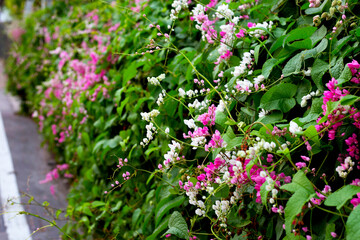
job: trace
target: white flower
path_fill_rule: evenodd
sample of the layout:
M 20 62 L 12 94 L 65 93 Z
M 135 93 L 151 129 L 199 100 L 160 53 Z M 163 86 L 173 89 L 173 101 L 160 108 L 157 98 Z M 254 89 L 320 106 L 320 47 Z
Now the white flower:
M 298 132 L 301 132 L 302 130 L 302 128 L 298 126 L 299 125 L 295 122 L 291 121 L 290 123 L 289 130 L 291 133 L 295 135 L 297 131 Z
M 254 80 L 254 84 L 260 85 L 259 84 L 266 78 L 262 75 L 260 75 L 256 77 L 252 80 Z
M 199 209 L 196 209 L 195 213 L 199 216 L 205 215 L 205 211 L 198 208 Z
M 216 108 L 216 112 L 224 112 L 225 108 L 225 104 L 223 100 L 220 100 L 218 106 Z
M 160 112 L 156 109 L 152 110 L 152 111 L 148 113 L 144 112 L 141 112 L 140 114 L 142 118 L 142 120 L 148 121 L 148 122 L 160 114 Z
M 240 63 L 240 65 L 235 67 L 233 72 L 230 73 L 235 77 L 237 77 L 243 74 L 248 70 L 248 66 L 251 65 L 252 65 L 252 56 L 254 52 L 252 50 L 249 52 L 245 52 L 243 55 L 243 57 Z
M 192 129 L 196 129 L 197 125 L 196 127 L 194 119 L 188 119 L 190 120 L 184 119 L 184 124 L 188 126 L 188 128 Z
M 226 18 L 231 19 L 234 14 L 235 13 L 231 10 L 230 10 L 228 5 L 225 4 L 221 4 L 223 5 L 218 6 L 217 10 L 216 15 L 219 19 L 221 19 L 225 17 Z
M 267 114 L 270 112 L 267 110 L 261 109 L 261 111 L 259 113 L 259 118 L 267 116 L 265 115 Z
M 307 105 L 307 101 L 311 99 L 312 97 L 316 96 L 320 96 L 321 94 L 322 93 L 318 90 L 315 92 L 313 91 L 306 95 L 302 97 L 301 103 L 301 107 L 305 107 Z
M 271 191 L 272 190 L 272 186 L 268 184 L 267 184 L 265 188 L 267 192 L 268 191 Z
M 273 190 L 272 188 L 272 196 L 275 197 L 277 196 L 278 192 L 278 190 L 274 188 Z
M 160 85 L 160 82 L 165 78 L 165 74 L 162 74 L 157 77 L 148 77 L 147 79 L 149 83 L 156 86 L 156 85 Z
M 252 84 L 249 80 L 245 79 L 242 81 L 237 81 L 236 84 L 237 84 L 236 88 L 242 93 L 249 91 L 250 88 L 254 86 L 253 83 Z
M 171 5 L 173 9 L 171 9 L 170 19 L 173 21 L 175 21 L 177 18 L 177 16 L 176 16 L 181 10 L 182 9 L 188 8 L 188 1 L 186 0 L 174 0 L 172 4 Z
M 308 70 L 304 71 L 304 75 L 307 76 L 311 76 L 311 68 L 308 68 Z
M 205 12 L 205 7 L 203 5 L 199 4 L 197 4 L 195 8 L 193 8 L 192 12 L 193 16 L 203 15 Z M 195 18 L 196 20 L 197 22 L 197 18 Z
M 178 89 L 179 93 L 180 98 L 181 97 L 185 97 L 185 93 L 186 94 L 184 90 L 181 88 Z
M 55 55 L 60 53 L 62 49 L 59 47 L 58 46 L 55 50 L 49 51 L 50 54 Z
M 165 133 L 168 134 L 169 134 L 170 130 L 168 126 L 165 130 Z

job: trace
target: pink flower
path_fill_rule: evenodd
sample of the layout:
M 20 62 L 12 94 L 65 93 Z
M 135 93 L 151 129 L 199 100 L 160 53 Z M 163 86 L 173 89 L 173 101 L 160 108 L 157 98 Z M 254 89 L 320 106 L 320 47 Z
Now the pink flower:
M 206 144 L 205 147 L 205 151 L 209 151 L 209 148 L 219 148 L 223 147 L 223 141 L 224 141 L 221 136 L 219 131 L 217 130 L 216 129 L 214 134 L 213 134 L 212 138 L 209 142 L 209 144 Z
M 245 32 L 242 28 L 241 30 L 240 28 L 239 33 L 236 34 L 237 39 L 238 38 L 241 38 L 245 36 Z
M 50 187 L 50 192 L 54 197 L 55 195 L 55 187 L 56 186 L 52 185 Z
M 247 26 L 250 28 L 257 26 L 256 25 L 256 23 L 248 22 Z
M 67 170 L 69 168 L 69 164 L 64 163 L 66 164 L 61 164 L 57 165 L 57 168 L 61 171 Z
M 351 71 L 353 75 L 357 73 L 359 68 L 360 68 L 360 64 L 355 60 L 351 61 L 353 62 L 347 64 Z
M 350 202 L 352 205 L 353 203 L 354 208 L 358 206 L 360 203 L 360 193 L 357 193 L 357 197 L 352 199 Z
M 206 6 L 210 8 L 211 8 L 215 7 L 218 2 L 218 0 L 210 0 L 210 3 Z
M 205 181 L 206 177 L 206 175 L 204 174 L 200 174 L 197 178 L 198 181 Z
M 301 158 L 305 161 L 310 161 L 310 158 L 306 156 L 301 156 Z
M 298 169 L 305 168 L 306 167 L 306 163 L 304 162 L 297 162 L 299 163 L 295 163 L 295 164 Z
M 204 126 L 210 123 L 210 127 L 211 125 L 215 125 L 215 122 L 216 108 L 214 104 L 213 104 L 208 108 L 208 112 L 203 114 L 198 117 L 198 121 L 202 122 Z

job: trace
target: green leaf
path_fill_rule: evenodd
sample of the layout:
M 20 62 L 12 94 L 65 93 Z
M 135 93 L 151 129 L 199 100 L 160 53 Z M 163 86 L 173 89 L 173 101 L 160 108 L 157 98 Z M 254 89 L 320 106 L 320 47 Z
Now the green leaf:
M 329 195 L 327 199 L 325 200 L 324 204 L 327 206 L 336 206 L 337 210 L 340 210 L 345 203 L 353 197 L 353 195 L 354 195 L 360 192 L 360 187 L 358 186 L 350 185 L 346 185 L 346 186 Z
M 312 146 L 313 149 L 312 150 L 314 154 L 319 152 L 321 143 L 320 145 L 319 135 L 315 127 L 316 126 L 311 125 L 304 131 L 303 135 L 307 137 L 307 139 L 315 143 L 310 145 Z
M 328 40 L 325 38 L 324 37 L 321 41 L 315 48 L 307 50 L 302 51 L 301 54 L 303 55 L 303 59 L 306 60 L 310 58 L 315 58 L 318 54 L 322 52 L 327 48 L 328 44 Z
M 225 198 L 227 198 L 229 195 L 230 190 L 228 185 L 224 185 L 220 187 L 220 188 L 215 194 L 216 197 Z
M 126 68 L 123 72 L 123 86 L 127 86 L 128 85 L 127 82 L 136 76 L 137 72 L 137 62 L 133 61 L 135 62 L 130 63 L 132 64 Z
M 212 51 L 207 58 L 207 60 L 211 63 L 212 63 L 216 62 L 220 55 L 218 51 L 218 49 L 216 49 Z
M 350 105 L 350 106 L 354 104 L 356 102 L 360 100 L 360 97 L 352 95 L 348 95 L 344 96 L 342 99 L 341 97 L 340 104 L 344 106 L 346 105 Z
M 232 119 L 228 118 L 226 119 L 228 120 L 224 123 L 227 125 L 237 125 L 237 122 Z
M 256 65 L 258 62 L 259 55 L 260 45 L 257 45 L 254 50 L 254 56 Z
M 327 101 L 327 110 L 325 116 L 321 118 L 321 120 L 317 123 L 320 124 L 326 121 L 328 117 L 329 114 L 331 113 L 339 106 L 340 102 L 340 101 L 333 102 L 329 101 L 328 103 Z
M 278 154 L 282 154 L 289 160 L 291 160 L 291 156 L 290 152 L 288 148 L 284 148 L 286 149 L 277 150 L 276 153 Z
M 318 89 L 323 90 L 324 88 L 322 82 L 322 78 L 325 73 L 329 70 L 329 64 L 319 59 L 316 59 L 312 67 L 311 72 L 311 77 Z
M 311 194 L 315 193 L 314 189 L 311 183 L 308 179 L 303 171 L 298 171 L 294 176 L 292 182 L 284 185 L 279 188 L 292 192 L 296 192 L 297 193 L 302 192 L 308 195 Z
M 111 212 L 115 212 L 119 210 L 122 205 L 123 202 L 120 200 L 120 202 L 119 200 L 113 208 L 111 208 Z
M 150 176 L 148 178 L 146 182 L 146 185 L 148 185 L 155 175 L 157 173 L 153 172 L 152 172 Z
M 340 51 L 342 48 L 343 47 L 352 39 L 352 36 L 347 36 L 343 38 L 336 42 L 336 43 L 332 52 L 332 55 L 337 55 Z
M 330 73 L 333 78 L 338 79 L 340 76 L 344 67 L 343 58 L 340 58 L 336 61 L 335 66 L 334 66 L 330 69 Z
M 309 201 L 315 194 L 315 192 L 311 183 L 306 176 L 303 171 L 298 171 L 294 176 L 292 182 L 288 184 L 281 186 L 280 189 L 286 190 L 294 193 L 290 198 L 287 203 L 285 209 L 285 223 L 286 227 L 285 229 L 287 234 L 290 234 L 292 228 L 291 226 L 293 221 L 297 214 L 299 214 L 302 210 L 303 205 Z
M 90 138 L 88 134 L 89 133 L 84 132 L 83 131 L 81 136 L 85 144 L 89 147 L 90 145 Z
M 61 208 L 60 210 L 59 208 L 56 212 L 56 219 L 59 219 L 59 217 L 62 212 Z
M 270 49 L 269 48 L 270 53 L 272 53 L 276 50 L 282 46 L 283 46 L 285 39 L 288 36 L 286 35 L 282 35 L 284 36 L 280 36 L 272 45 Z
M 117 120 L 118 116 L 115 116 L 113 117 L 107 121 L 106 121 L 104 129 L 105 130 L 112 126 L 116 120 Z
M 173 234 L 182 239 L 188 239 L 189 237 L 187 224 L 185 220 L 182 216 L 178 211 L 174 211 L 169 220 L 168 225 L 169 228 L 165 234 Z
M 243 137 L 236 137 L 234 138 L 227 144 L 226 149 L 229 150 L 233 149 L 234 147 L 242 145 L 243 139 Z
M 312 43 L 310 39 L 306 39 L 301 41 L 296 41 L 293 43 L 288 45 L 289 47 L 297 49 L 311 49 L 312 47 Z
M 301 28 L 297 28 L 293 30 L 289 33 L 287 35 L 289 36 L 285 39 L 285 43 L 289 43 L 296 40 L 307 39 L 311 37 L 317 29 L 316 27 L 309 26 L 307 27 Z
M 283 113 L 279 111 L 275 111 L 270 114 L 266 115 L 265 116 L 258 119 L 258 120 L 256 121 L 261 122 L 265 124 L 272 124 L 283 120 Z
M 341 84 L 342 84 L 349 81 L 352 77 L 352 73 L 349 67 L 346 65 L 342 72 L 340 76 L 337 80 L 338 81 L 338 85 Z
M 265 78 L 266 79 L 268 78 L 274 66 L 276 66 L 276 64 L 278 61 L 277 59 L 273 58 L 269 59 L 264 63 L 264 64 L 262 68 L 262 74 Z
M 284 68 L 282 73 L 284 76 L 284 77 L 288 76 L 292 74 L 296 74 L 299 73 L 302 66 L 302 63 L 304 58 L 302 53 L 298 53 L 298 54 L 291 58 L 287 63 Z
M 314 47 L 316 43 L 322 39 L 326 36 L 327 30 L 325 26 L 324 25 L 320 27 L 310 38 L 312 43 L 312 47 Z
M 125 89 L 125 87 L 121 87 L 123 88 L 117 90 L 115 93 L 115 99 L 116 103 L 119 103 L 121 99 L 121 95 L 122 93 Z
M 170 218 L 170 215 L 168 215 L 154 231 L 150 236 L 145 239 L 148 240 L 153 240 L 158 239 L 157 237 L 162 231 L 166 229 Z
M 268 209 L 268 205 L 267 202 L 268 204 L 267 198 L 269 193 L 270 192 L 266 190 L 266 186 L 269 184 L 265 181 L 262 185 L 260 189 L 260 194 L 263 206 L 264 204 L 267 210 Z
M 320 98 L 316 98 L 312 100 L 312 102 L 310 110 L 306 116 L 302 118 L 299 118 L 299 121 L 303 123 L 308 123 L 308 122 L 316 120 L 320 115 L 322 112 L 323 111 L 321 107 L 323 103 L 323 100 Z
M 302 97 L 310 93 L 312 86 L 310 81 L 306 79 L 302 79 L 297 85 L 298 89 L 297 88 L 296 100 L 300 105 L 301 103 Z
M 272 6 L 271 11 L 272 12 L 273 12 L 281 7 L 281 6 L 287 2 L 287 0 L 277 0 L 279 1 L 275 1 L 277 2 Z
M 132 221 L 132 227 L 134 228 L 139 218 L 141 213 L 141 210 L 142 209 L 138 208 L 133 212 Z
M 105 205 L 105 203 L 101 201 L 95 201 L 91 203 L 91 206 L 94 208 L 100 207 Z
M 346 225 L 346 239 L 349 240 L 360 239 L 360 208 L 358 205 L 350 214 L 347 220 Z
M 325 7 L 327 7 L 326 5 L 330 6 L 330 2 L 329 0 L 325 0 L 319 7 L 315 8 L 310 8 L 310 6 L 307 10 L 306 8 L 305 12 L 308 16 L 309 15 L 322 13 Z
M 156 147 L 148 148 L 144 153 L 147 157 L 153 152 L 158 150 L 161 149 L 161 146 Z
M 225 128 L 226 126 L 227 117 L 223 112 L 217 111 L 216 114 L 215 119 L 215 123 L 216 123 Z
M 326 223 L 325 239 L 326 240 L 330 240 L 335 239 L 331 236 L 331 232 L 335 232 L 335 224 L 333 223 L 328 223 L 327 225 Z
M 299 191 L 293 194 L 288 201 L 285 208 L 285 229 L 287 234 L 290 234 L 291 232 L 292 227 L 292 223 L 296 216 L 297 215 L 302 212 L 302 208 L 314 195 L 315 197 L 315 193 L 310 195 Z
M 301 236 L 297 235 L 293 234 L 295 233 L 289 233 L 291 234 L 287 234 L 282 240 L 306 240 L 306 239 L 305 237 L 300 235 Z
M 157 227 L 160 222 L 162 217 L 171 209 L 179 206 L 185 201 L 185 197 L 184 196 L 180 196 L 176 198 L 169 201 L 159 208 L 157 212 L 156 211 L 155 220 L 155 224 Z
M 269 89 L 269 91 L 265 93 L 261 99 L 259 107 L 264 109 L 267 110 L 279 110 L 283 112 L 284 113 L 289 111 L 294 107 L 296 103 L 294 98 L 293 98 L 296 93 L 297 89 L 296 85 L 288 83 L 281 83 L 281 84 L 273 86 L 273 87 Z

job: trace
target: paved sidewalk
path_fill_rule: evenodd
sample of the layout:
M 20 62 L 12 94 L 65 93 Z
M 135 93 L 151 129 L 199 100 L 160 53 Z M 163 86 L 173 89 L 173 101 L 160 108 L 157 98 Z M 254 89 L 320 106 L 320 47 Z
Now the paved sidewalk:
M 50 194 L 49 188 L 51 184 L 45 184 L 41 185 L 37 182 L 45 178 L 46 173 L 55 167 L 55 163 L 52 156 L 45 149 L 41 147 L 42 140 L 37 131 L 37 126 L 30 118 L 18 115 L 17 110 L 19 104 L 15 100 L 5 93 L 4 86 L 5 88 L 6 79 L 3 73 L 3 62 L 0 58 L 0 110 L 2 117 L 14 167 L 18 186 L 20 193 L 25 193 L 34 196 L 34 200 L 41 203 L 45 201 L 49 202 L 51 207 L 60 208 L 64 209 L 67 205 L 66 201 L 67 187 L 64 182 L 57 183 L 55 187 L 56 191 L 55 197 Z M 39 231 L 32 236 L 32 240 L 51 240 L 60 239 L 58 230 L 54 227 L 50 227 Z M 24 204 L 25 211 L 39 215 L 49 220 L 53 220 L 48 213 L 55 212 L 51 209 L 45 209 L 44 207 Z M 38 218 L 28 216 L 27 220 L 30 230 L 30 232 L 49 224 Z M 8 240 L 8 236 L 6 236 L 6 230 L 3 217 L 0 214 L 0 240 Z M 22 202 L 26 204 L 30 198 L 22 197 Z M 59 224 L 63 225 L 65 221 L 60 221 Z M 0 206 L 6 203 L 2 202 Z

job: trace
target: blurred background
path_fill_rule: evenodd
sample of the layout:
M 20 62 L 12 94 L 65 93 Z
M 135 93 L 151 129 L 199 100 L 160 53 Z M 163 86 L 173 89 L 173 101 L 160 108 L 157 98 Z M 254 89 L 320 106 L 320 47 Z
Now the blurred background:
M 28 14 L 34 10 L 41 8 L 44 8 L 52 4 L 52 0 L 0 0 L 0 22 L 7 22 L 11 20 L 11 17 L 18 19 L 21 19 L 23 16 Z
M 0 0 L 0 58 L 5 58 L 8 50 L 10 46 L 10 39 L 8 38 L 6 33 L 10 33 L 12 30 L 17 28 L 18 22 L 22 20 L 24 16 L 26 16 L 32 12 L 37 10 L 46 8 L 52 4 L 53 0 Z

